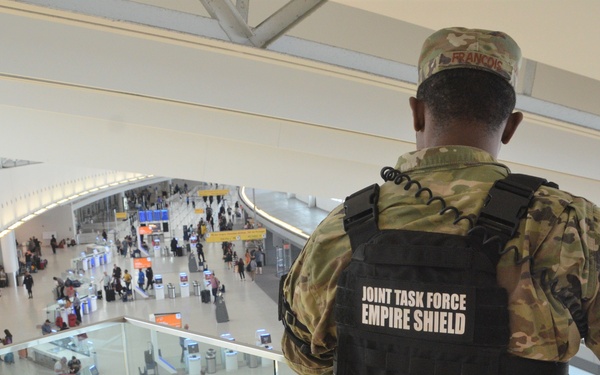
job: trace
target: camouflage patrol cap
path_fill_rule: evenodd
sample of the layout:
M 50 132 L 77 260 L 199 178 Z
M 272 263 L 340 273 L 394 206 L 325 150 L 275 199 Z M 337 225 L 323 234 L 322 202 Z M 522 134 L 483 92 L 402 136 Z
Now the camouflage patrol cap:
M 477 69 L 491 72 L 502 77 L 515 87 L 521 59 L 521 52 L 519 47 L 513 39 L 503 32 L 478 29 L 470 29 L 458 27 L 440 29 L 424 41 L 418 64 L 418 85 L 434 74 L 447 69 L 462 68 Z

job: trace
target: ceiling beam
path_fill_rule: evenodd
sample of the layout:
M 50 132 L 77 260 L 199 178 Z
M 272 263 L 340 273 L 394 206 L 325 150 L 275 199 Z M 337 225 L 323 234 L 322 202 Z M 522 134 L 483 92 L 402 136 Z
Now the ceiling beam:
M 265 48 L 271 43 L 299 22 L 306 18 L 314 11 L 328 0 L 291 0 L 285 5 L 264 21 L 254 29 L 254 36 L 251 37 L 252 45 L 261 48 Z
M 253 36 L 253 31 L 248 25 L 246 21 L 235 6 L 228 0 L 200 0 L 207 11 L 212 18 L 217 20 L 224 31 L 232 42 L 242 44 L 249 44 L 250 37 Z
M 260 48 L 265 48 L 274 41 L 299 22 L 303 20 L 319 7 L 324 4 L 327 0 L 291 0 L 286 4 L 266 19 L 259 25 L 253 29 L 247 24 L 248 16 L 249 0 L 237 0 L 235 5 L 229 0 L 200 0 L 203 5 L 211 17 L 219 22 L 221 27 L 232 42 L 241 44 L 250 45 Z

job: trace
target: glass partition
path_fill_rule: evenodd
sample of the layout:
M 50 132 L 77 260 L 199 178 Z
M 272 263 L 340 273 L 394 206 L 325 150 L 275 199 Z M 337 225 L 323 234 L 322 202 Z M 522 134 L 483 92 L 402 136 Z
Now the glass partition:
M 282 354 L 271 349 L 267 342 L 257 342 L 255 346 L 243 344 L 234 341 L 229 337 L 211 337 L 168 326 L 132 318 L 125 317 L 78 328 L 74 328 L 44 336 L 32 341 L 0 347 L 0 355 L 4 360 L 1 364 L 0 372 L 5 375 L 29 373 L 36 374 L 52 374 L 64 356 L 67 365 L 75 357 L 81 364 L 80 375 L 125 374 L 195 374 L 280 374 L 289 375 L 294 374 L 285 363 Z

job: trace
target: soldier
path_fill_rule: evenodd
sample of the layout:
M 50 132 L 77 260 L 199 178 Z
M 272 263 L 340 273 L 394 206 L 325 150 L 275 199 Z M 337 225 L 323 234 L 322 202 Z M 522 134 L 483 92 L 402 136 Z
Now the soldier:
M 448 27 L 433 34 L 424 43 L 418 65 L 418 89 L 416 98 L 410 98 L 417 150 L 401 156 L 395 168 L 386 169 L 386 182 L 381 186 L 377 206 L 378 230 L 391 229 L 466 236 L 470 226 L 466 223 L 477 217 L 494 182 L 509 175 L 510 169 L 496 160 L 501 145 L 510 141 L 523 117 L 521 112 L 513 112 L 516 100 L 515 87 L 521 56 L 519 46 L 503 32 Z M 506 341 L 495 362 L 491 360 L 484 371 L 468 370 L 469 360 L 455 360 L 450 346 L 437 345 L 438 338 L 462 333 L 459 319 L 451 328 L 448 311 L 432 328 L 428 348 L 418 347 L 423 357 L 413 357 L 412 338 L 401 338 L 385 344 L 404 345 L 405 351 L 398 355 L 375 350 L 353 352 L 356 368 L 364 368 L 367 361 L 380 368 L 371 372 L 347 368 L 339 374 L 386 373 L 568 374 L 567 361 L 577 353 L 582 337 L 591 350 L 600 358 L 600 302 L 598 298 L 599 282 L 600 210 L 594 204 L 553 187 L 541 186 L 535 192 L 524 218 L 517 222 L 517 231 L 497 254 L 502 254 L 496 267 L 498 285 L 506 290 L 508 299 Z M 291 367 L 301 374 L 329 374 L 333 371 L 335 351 L 340 359 L 340 347 L 348 348 L 344 340 L 338 340 L 334 305 L 346 303 L 335 298 L 340 274 L 348 267 L 353 253 L 350 239 L 344 228 L 344 207 L 340 206 L 332 211 L 314 232 L 283 282 L 286 333 L 282 341 L 282 349 Z M 365 289 L 365 298 L 372 302 L 373 309 L 360 311 L 360 302 L 349 310 L 354 320 L 356 315 L 374 331 L 389 331 L 387 313 L 370 318 L 394 296 L 384 289 Z M 410 314 L 417 305 L 424 310 L 431 302 L 414 290 L 412 296 L 395 289 L 398 306 L 405 306 L 393 322 L 394 329 L 419 336 L 419 316 Z M 459 316 L 463 307 L 462 295 L 447 295 L 446 303 Z M 456 209 L 456 216 L 440 210 L 440 205 L 428 200 L 425 188 L 437 199 Z

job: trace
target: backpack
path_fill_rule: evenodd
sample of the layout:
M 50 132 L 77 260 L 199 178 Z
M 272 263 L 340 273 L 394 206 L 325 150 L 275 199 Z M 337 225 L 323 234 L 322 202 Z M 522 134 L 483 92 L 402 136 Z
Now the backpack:
M 427 204 L 441 204 L 440 215 L 452 210 L 456 223 L 465 220 L 472 224 L 467 236 L 404 230 L 379 230 L 377 224 L 378 184 L 368 187 L 346 198 L 344 227 L 350 238 L 353 253 L 350 264 L 341 272 L 336 289 L 335 316 L 338 339 L 335 367 L 338 374 L 361 374 L 378 375 L 398 373 L 417 374 L 499 374 L 528 373 L 563 374 L 568 365 L 539 361 L 530 361 L 506 354 L 509 335 L 508 293 L 496 283 L 496 266 L 508 240 L 514 236 L 537 189 L 547 181 L 532 176 L 510 175 L 494 184 L 476 221 L 460 215 L 457 209 L 446 204 L 443 198 L 434 196 L 407 176 L 398 180 L 399 171 L 391 169 L 381 173 L 393 181 L 407 181 L 408 189 L 413 183 L 418 185 L 417 197 L 427 191 L 429 195 Z

